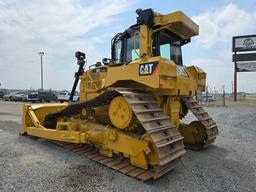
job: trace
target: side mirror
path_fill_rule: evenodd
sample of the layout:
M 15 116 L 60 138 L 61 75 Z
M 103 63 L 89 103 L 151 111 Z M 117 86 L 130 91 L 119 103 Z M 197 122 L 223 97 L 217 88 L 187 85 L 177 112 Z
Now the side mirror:
M 108 65 L 112 63 L 112 59 L 106 58 L 104 58 L 103 57 L 102 62 L 104 65 Z

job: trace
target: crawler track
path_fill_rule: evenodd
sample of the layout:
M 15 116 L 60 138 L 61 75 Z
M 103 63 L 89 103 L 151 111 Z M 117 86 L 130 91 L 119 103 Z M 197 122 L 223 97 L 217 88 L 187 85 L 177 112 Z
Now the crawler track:
M 179 159 L 177 159 L 173 161 L 169 164 L 167 164 L 164 166 L 159 167 L 157 171 L 155 170 L 148 170 L 142 169 L 130 164 L 128 159 L 112 158 L 110 158 L 100 154 L 97 149 L 92 146 L 90 146 L 86 144 L 75 144 L 64 142 L 54 141 L 50 141 L 53 143 L 65 149 L 73 152 L 77 154 L 85 157 L 96 162 L 112 169 L 116 171 L 142 181 L 146 181 L 160 177 L 163 174 L 169 171 L 174 168 Z
M 180 160 L 181 156 L 185 153 L 183 141 L 183 138 L 177 130 L 175 125 L 170 122 L 169 117 L 165 115 L 162 109 L 158 107 L 157 103 L 154 97 L 150 92 L 131 89 L 120 88 L 118 89 L 114 89 L 108 90 L 97 97 L 89 101 L 72 104 L 61 111 L 49 114 L 46 116 L 44 124 L 47 127 L 54 127 L 56 124 L 57 118 L 65 116 L 68 117 L 81 113 L 82 108 L 90 108 L 109 104 L 112 99 L 117 96 L 123 96 L 126 100 L 143 128 L 151 139 L 151 147 L 158 156 L 159 164 L 151 167 L 147 170 L 142 169 L 130 164 L 128 159 L 124 160 L 106 157 L 100 154 L 97 149 L 92 146 L 87 145 L 64 143 L 66 142 L 60 142 L 52 141 L 55 143 L 63 147 L 113 169 L 120 172 L 138 179 L 144 181 L 158 178 L 175 167 L 176 163 Z
M 199 104 L 193 97 L 182 97 L 182 99 L 188 108 L 195 116 L 201 123 L 204 127 L 206 131 L 207 137 L 207 138 L 202 146 L 187 146 L 188 148 L 195 149 L 206 148 L 211 144 L 213 143 L 216 138 L 218 134 L 218 128 L 216 123 L 203 108 Z

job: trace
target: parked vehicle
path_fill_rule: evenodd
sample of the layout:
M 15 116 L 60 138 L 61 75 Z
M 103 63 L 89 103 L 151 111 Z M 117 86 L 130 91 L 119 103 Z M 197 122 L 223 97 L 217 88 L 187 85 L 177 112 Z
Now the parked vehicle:
M 26 92 L 24 91 L 20 91 L 16 92 L 12 92 L 3 96 L 3 99 L 6 101 L 18 101 L 21 97 L 25 98 Z M 24 101 L 23 99 L 22 101 Z
M 5 95 L 4 94 L 3 99 L 6 101 L 11 101 L 12 99 L 12 95 L 13 97 L 14 93 L 9 93 Z
M 39 101 L 38 96 L 38 92 L 33 92 L 29 94 L 28 97 L 28 101 L 30 102 L 34 102 Z
M 203 98 L 203 101 L 213 102 L 217 100 L 215 98 L 214 95 L 210 95 L 206 96 L 206 94 Z
M 15 94 L 12 98 L 13 101 L 21 101 L 26 102 L 28 99 L 28 94 L 24 93 L 25 94 L 21 93 L 17 93 L 19 94 Z
M 216 99 L 214 95 L 210 94 L 206 95 L 204 92 L 204 94 L 200 93 L 197 93 L 197 100 L 201 102 L 207 102 L 205 101 L 209 102 L 213 102 L 217 100 Z
M 28 101 L 31 102 L 47 102 L 56 101 L 57 103 L 57 97 L 53 92 L 49 91 L 40 91 L 38 92 L 33 92 L 28 95 Z
M 7 94 L 7 92 L 3 90 L 0 90 L 0 98 L 4 98 L 2 97 Z
M 57 97 L 58 99 L 58 101 L 62 102 L 69 101 L 69 99 L 71 92 L 65 91 L 61 92 L 60 92 Z M 79 99 L 79 93 L 76 92 L 73 97 L 73 101 L 78 101 Z

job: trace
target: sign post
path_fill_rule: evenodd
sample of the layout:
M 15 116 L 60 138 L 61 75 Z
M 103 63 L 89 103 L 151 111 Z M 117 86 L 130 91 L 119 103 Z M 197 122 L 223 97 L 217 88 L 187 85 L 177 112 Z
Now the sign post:
M 237 64 L 238 63 L 234 62 L 234 100 L 236 103 L 237 99 Z M 236 51 L 235 54 L 236 56 Z
M 256 72 L 256 46 L 256 34 L 254 35 L 238 36 L 234 36 L 232 40 L 233 61 L 234 63 L 234 101 L 237 101 L 237 72 Z

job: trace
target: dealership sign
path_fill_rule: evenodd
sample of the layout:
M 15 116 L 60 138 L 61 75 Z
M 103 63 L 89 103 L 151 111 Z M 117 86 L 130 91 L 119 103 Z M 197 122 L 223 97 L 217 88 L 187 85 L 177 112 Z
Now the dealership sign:
M 233 61 L 235 64 L 235 70 L 238 72 L 256 72 L 256 35 L 247 35 L 245 36 L 237 36 L 233 37 Z
M 237 72 L 256 72 L 256 62 L 250 62 L 248 63 L 237 63 Z
M 253 35 L 237 36 L 232 37 L 232 45 L 234 68 L 234 101 L 237 101 L 237 72 L 256 72 L 256 34 Z
M 233 52 L 246 51 L 256 51 L 256 35 L 248 35 L 246 36 L 237 36 L 233 37 Z

